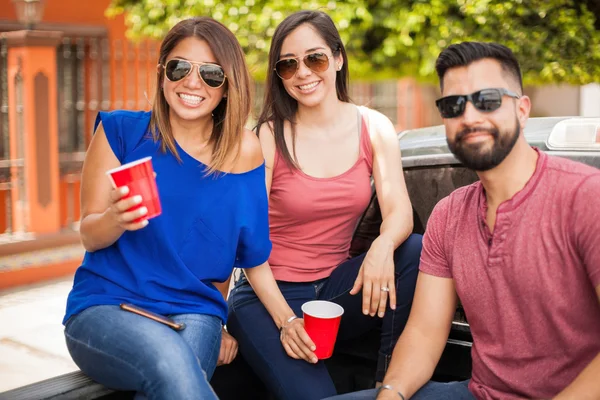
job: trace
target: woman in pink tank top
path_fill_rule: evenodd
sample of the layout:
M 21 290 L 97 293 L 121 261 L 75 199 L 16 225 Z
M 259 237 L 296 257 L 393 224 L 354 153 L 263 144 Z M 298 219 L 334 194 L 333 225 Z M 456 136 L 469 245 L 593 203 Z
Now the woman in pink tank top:
M 344 310 L 337 343 L 358 338 L 374 330 L 380 331 L 380 345 L 371 356 L 378 364 L 372 381 L 382 381 L 394 346 L 408 318 L 414 292 L 421 248 L 421 236 L 413 233 L 412 211 L 402 171 L 401 158 L 395 128 L 388 118 L 378 112 L 351 104 L 348 94 L 348 61 L 343 43 L 331 18 L 321 11 L 301 11 L 288 16 L 275 30 L 270 51 L 265 103 L 258 124 L 258 131 L 266 161 L 269 202 L 270 233 L 273 249 L 268 262 L 270 268 L 260 267 L 246 270 L 232 291 L 229 300 L 229 331 L 237 339 L 242 356 L 276 397 L 282 399 L 316 400 L 336 394 L 336 389 L 323 362 L 316 359 L 314 345 L 304 329 L 301 305 L 310 300 L 327 300 L 340 304 Z M 349 250 L 354 230 L 372 197 L 371 178 L 374 183 L 383 218 L 380 232 L 367 253 L 349 259 Z

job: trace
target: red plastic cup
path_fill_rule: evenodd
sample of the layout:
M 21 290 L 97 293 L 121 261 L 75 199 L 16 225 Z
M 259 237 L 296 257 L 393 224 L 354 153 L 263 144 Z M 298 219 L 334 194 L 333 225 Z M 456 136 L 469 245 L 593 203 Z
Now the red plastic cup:
M 143 206 L 147 207 L 148 213 L 142 217 L 138 218 L 135 222 L 139 222 L 145 219 L 149 219 L 160 215 L 162 211 L 152 164 L 151 157 L 146 157 L 117 167 L 106 172 L 111 181 L 114 188 L 125 186 L 129 187 L 129 193 L 122 198 L 128 198 L 137 195 L 142 196 L 142 202 L 127 211 L 132 211 L 138 209 Z
M 303 316 L 305 325 L 305 329 L 317 348 L 314 352 L 318 359 L 326 359 L 332 356 L 342 316 L 344 309 L 339 305 L 335 303 L 327 301 L 316 300 L 307 302 L 302 305 Z

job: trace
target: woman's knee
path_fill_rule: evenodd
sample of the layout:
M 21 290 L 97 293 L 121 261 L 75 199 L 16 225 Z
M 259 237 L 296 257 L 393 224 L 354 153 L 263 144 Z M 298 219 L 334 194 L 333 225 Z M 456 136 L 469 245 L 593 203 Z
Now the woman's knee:
M 220 318 L 211 315 L 197 314 L 181 314 L 173 316 L 174 321 L 183 323 L 187 326 L 179 334 L 190 347 L 200 362 L 203 369 L 210 379 L 215 369 L 218 358 L 221 340 L 222 324 Z

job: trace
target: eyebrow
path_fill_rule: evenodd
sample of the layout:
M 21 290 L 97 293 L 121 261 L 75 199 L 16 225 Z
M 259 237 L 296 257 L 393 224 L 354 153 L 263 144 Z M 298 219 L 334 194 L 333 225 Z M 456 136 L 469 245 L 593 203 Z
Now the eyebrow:
M 306 50 L 305 53 L 310 53 L 315 51 L 316 50 L 325 50 L 325 47 L 317 46 L 319 47 L 316 47 Z M 295 56 L 295 54 L 293 53 L 288 53 L 280 55 L 280 58 Z

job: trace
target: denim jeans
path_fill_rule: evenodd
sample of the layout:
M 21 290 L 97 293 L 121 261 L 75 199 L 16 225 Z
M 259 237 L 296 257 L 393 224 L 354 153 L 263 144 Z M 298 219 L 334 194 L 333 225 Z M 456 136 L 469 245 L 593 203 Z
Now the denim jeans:
M 468 389 L 469 380 L 459 382 L 455 382 L 443 383 L 431 381 L 421 388 L 414 396 L 410 397 L 410 400 L 475 400 L 475 398 Z M 325 400 L 376 400 L 377 389 L 371 389 L 332 397 Z
M 67 320 L 65 331 L 67 346 L 73 360 L 82 371 L 92 379 L 110 388 L 118 390 L 135 391 L 151 400 L 182 399 L 218 399 L 208 382 L 214 371 L 220 350 L 221 330 L 221 320 L 215 316 L 196 314 L 183 314 L 170 316 L 174 321 L 185 323 L 186 327 L 181 331 L 176 331 L 160 323 L 133 313 L 121 310 L 118 306 L 104 305 L 91 307 Z
M 422 235 L 413 234 L 394 252 L 397 301 L 396 310 L 391 310 L 388 305 L 384 319 L 362 315 L 362 293 L 352 295 L 348 294 L 355 282 L 365 254 L 349 260 L 338 266 L 328 278 L 312 282 L 291 283 L 279 281 L 278 286 L 290 306 L 298 316 L 302 316 L 301 305 L 310 300 L 328 300 L 341 305 L 344 310 L 337 340 L 346 340 L 359 337 L 373 329 L 381 329 L 380 345 L 378 359 L 377 380 L 382 380 L 388 365 L 395 344 L 406 323 L 412 303 L 415 288 L 422 243 Z M 317 400 L 336 394 L 336 390 L 324 363 L 310 364 L 303 360 L 297 360 L 288 356 L 280 341 L 280 333 L 270 316 L 245 278 L 241 278 L 236 284 L 229 297 L 229 309 L 228 330 L 238 341 L 240 351 L 247 362 L 274 395 L 279 399 Z

